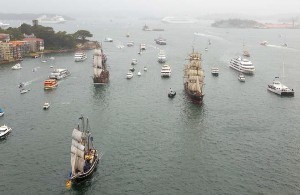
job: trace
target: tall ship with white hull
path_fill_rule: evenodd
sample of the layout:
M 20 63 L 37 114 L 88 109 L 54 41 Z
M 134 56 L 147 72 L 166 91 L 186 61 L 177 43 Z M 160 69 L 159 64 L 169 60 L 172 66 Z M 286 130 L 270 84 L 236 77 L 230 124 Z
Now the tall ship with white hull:
M 109 79 L 109 72 L 107 69 L 106 61 L 107 59 L 105 54 L 104 54 L 102 49 L 100 45 L 97 45 L 99 46 L 95 49 L 93 57 L 93 68 L 94 72 L 93 79 L 94 84 L 103 84 L 108 83 Z
M 230 60 L 230 62 L 229 66 L 234 69 L 245 74 L 254 74 L 255 68 L 251 61 L 246 59 L 240 58 L 242 57 L 236 57 L 238 58 L 234 58 Z
M 192 50 L 194 51 L 190 54 L 188 59 L 189 61 L 187 65 L 185 65 L 184 74 L 184 88 L 186 93 L 192 101 L 198 104 L 202 104 L 204 95 L 203 91 L 204 81 L 204 71 L 202 70 L 201 59 L 201 54 Z

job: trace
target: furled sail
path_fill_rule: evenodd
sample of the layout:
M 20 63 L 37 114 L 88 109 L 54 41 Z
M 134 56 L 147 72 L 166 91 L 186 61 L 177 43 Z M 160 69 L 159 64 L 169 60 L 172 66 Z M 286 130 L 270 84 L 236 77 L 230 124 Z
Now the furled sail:
M 95 49 L 94 54 L 94 60 L 93 64 L 94 70 L 94 75 L 99 76 L 101 73 L 103 68 L 102 61 L 102 53 L 101 49 Z

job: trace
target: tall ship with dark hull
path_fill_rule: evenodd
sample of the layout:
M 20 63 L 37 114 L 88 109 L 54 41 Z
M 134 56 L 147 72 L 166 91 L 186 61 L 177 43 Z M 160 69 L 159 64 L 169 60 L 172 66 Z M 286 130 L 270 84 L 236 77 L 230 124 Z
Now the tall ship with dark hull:
M 106 64 L 107 58 L 105 54 L 104 54 L 101 46 L 99 45 L 98 45 L 94 52 L 93 58 L 93 68 L 94 72 L 93 79 L 94 84 L 104 84 L 108 83 L 109 79 L 109 71 L 107 70 L 107 66 Z
M 193 50 L 191 54 L 188 57 L 188 63 L 185 67 L 184 72 L 184 87 L 185 91 L 188 96 L 193 102 L 198 104 L 202 104 L 204 95 L 203 91 L 204 81 L 204 71 L 202 70 L 201 59 L 201 54 Z

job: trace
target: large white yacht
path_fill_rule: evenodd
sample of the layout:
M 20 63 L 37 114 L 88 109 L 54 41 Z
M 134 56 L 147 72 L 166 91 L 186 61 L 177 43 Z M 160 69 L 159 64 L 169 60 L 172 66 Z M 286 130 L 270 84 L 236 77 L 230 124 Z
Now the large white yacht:
M 83 61 L 87 59 L 86 53 L 82 51 L 78 52 L 76 52 L 74 56 L 75 62 L 79 62 Z
M 240 58 L 242 57 L 239 57 L 231 59 L 230 64 L 229 66 L 234 69 L 245 74 L 254 74 L 255 68 L 250 60 L 244 59 Z
M 158 62 L 161 63 L 165 63 L 166 61 L 166 56 L 164 51 L 162 50 L 161 49 L 158 55 Z
M 273 84 L 269 84 L 267 88 L 270 91 L 276 94 L 283 96 L 294 96 L 294 90 L 289 88 L 281 83 L 279 80 L 279 77 L 275 77 L 275 78 L 272 83 Z
M 55 79 L 59 80 L 66 77 L 70 75 L 70 72 L 66 69 L 56 69 L 50 74 L 49 78 L 51 79 Z
M 58 16 L 58 15 L 51 17 L 46 16 L 48 15 L 44 15 L 36 19 L 40 22 L 39 23 L 52 24 L 63 23 L 67 21 L 61 16 Z
M 170 77 L 171 75 L 171 67 L 168 65 L 166 64 L 162 66 L 161 71 L 161 76 L 164 77 Z

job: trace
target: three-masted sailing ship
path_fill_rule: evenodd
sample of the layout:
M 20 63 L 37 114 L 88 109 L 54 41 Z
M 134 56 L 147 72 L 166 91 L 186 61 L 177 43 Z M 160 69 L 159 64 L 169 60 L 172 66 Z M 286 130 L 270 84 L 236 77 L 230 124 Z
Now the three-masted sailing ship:
M 194 103 L 202 104 L 203 100 L 204 92 L 203 94 L 204 78 L 204 71 L 202 70 L 201 59 L 201 54 L 197 52 L 194 51 L 194 48 L 192 52 L 188 57 L 188 61 L 189 60 L 187 65 L 185 65 L 184 74 L 184 88 L 186 93 Z
M 93 80 L 94 84 L 103 84 L 108 83 L 109 79 L 109 72 L 107 69 L 106 60 L 107 60 L 106 56 L 103 52 L 102 47 L 98 43 L 97 46 L 94 52 L 93 57 L 93 67 L 94 71 Z
M 93 138 L 91 135 L 88 118 L 85 122 L 85 120 L 83 116 L 82 115 L 79 119 L 81 120 L 81 125 L 78 125 L 78 127 L 74 129 L 72 133 L 71 156 L 71 166 L 72 170 L 70 174 L 69 182 L 78 182 L 83 180 L 87 178 L 92 175 L 92 174 L 96 169 L 96 167 L 102 155 L 101 151 L 99 154 L 95 148 L 94 149 L 93 142 Z

